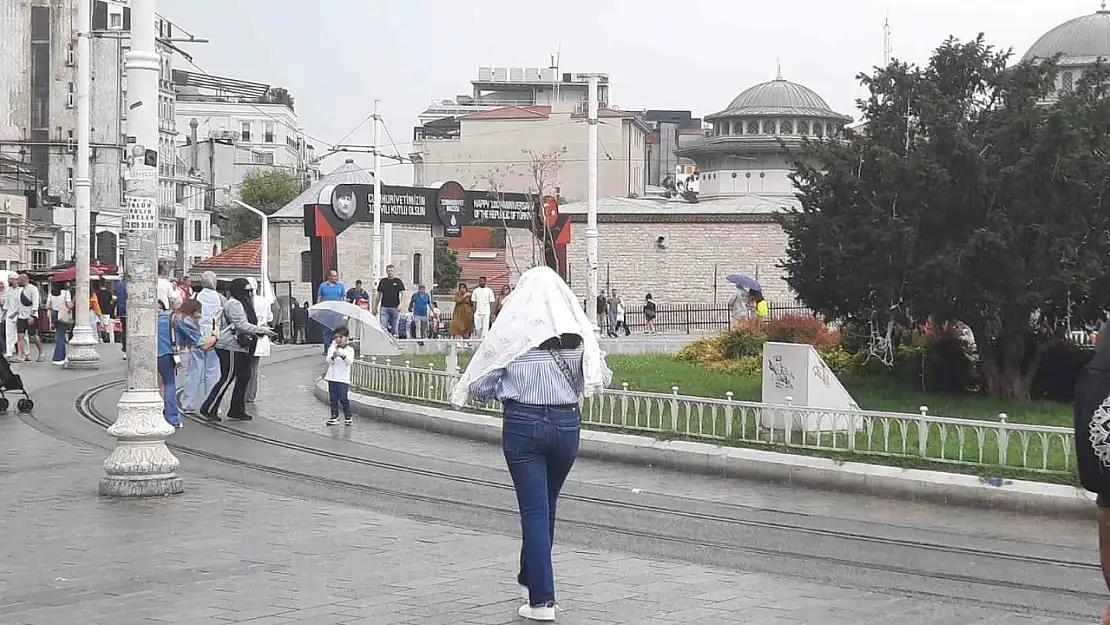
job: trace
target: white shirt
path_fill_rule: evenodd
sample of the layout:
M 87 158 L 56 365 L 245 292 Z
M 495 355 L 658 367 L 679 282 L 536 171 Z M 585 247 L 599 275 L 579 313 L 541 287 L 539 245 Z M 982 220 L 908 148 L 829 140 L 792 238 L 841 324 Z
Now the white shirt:
M 170 281 L 164 278 L 157 278 L 157 298 L 159 302 L 164 308 L 164 310 L 171 311 L 177 308 L 181 303 L 180 293 L 178 291 Z
M 20 296 L 21 288 L 17 286 L 8 286 L 5 292 L 4 299 L 4 309 L 7 315 L 13 318 L 19 311 L 21 307 Z
M 68 307 L 71 302 L 71 297 L 68 290 L 63 290 L 57 295 L 50 295 L 48 299 L 48 307 L 52 310 L 59 313 L 68 308 Z
M 36 315 L 39 309 L 40 297 L 38 288 L 31 285 L 21 288 L 21 295 L 19 301 L 19 319 L 28 319 Z M 31 303 L 29 306 L 22 303 L 22 295 L 24 292 Z
M 492 289 L 488 287 L 476 287 L 472 293 L 471 299 L 475 306 L 475 314 L 480 315 L 490 315 L 491 311 L 491 305 L 495 299 L 495 295 Z
M 340 348 L 334 343 L 329 347 L 326 359 L 329 364 L 328 369 L 324 377 L 325 381 L 349 384 L 350 382 L 352 363 L 355 357 L 354 350 L 349 344 L 345 347 Z

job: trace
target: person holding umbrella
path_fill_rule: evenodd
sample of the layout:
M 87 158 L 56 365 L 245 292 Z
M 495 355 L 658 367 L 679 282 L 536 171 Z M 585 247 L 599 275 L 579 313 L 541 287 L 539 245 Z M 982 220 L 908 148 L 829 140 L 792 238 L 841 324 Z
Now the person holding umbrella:
M 751 300 L 754 293 L 761 292 L 761 286 L 757 281 L 743 274 L 731 274 L 726 279 L 736 286 L 735 291 L 729 299 L 728 304 L 731 312 L 733 329 L 737 330 L 745 319 L 749 318 L 751 311 Z

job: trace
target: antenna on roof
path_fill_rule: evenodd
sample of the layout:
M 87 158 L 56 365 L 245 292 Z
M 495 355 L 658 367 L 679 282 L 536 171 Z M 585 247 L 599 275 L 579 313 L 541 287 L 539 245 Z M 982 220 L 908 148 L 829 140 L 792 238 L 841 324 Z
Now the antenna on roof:
M 889 66 L 892 54 L 891 29 L 889 22 L 889 8 L 888 10 L 888 15 L 884 23 L 883 32 L 884 32 L 883 51 L 883 68 Z M 1105 6 L 1105 0 L 1102 2 Z

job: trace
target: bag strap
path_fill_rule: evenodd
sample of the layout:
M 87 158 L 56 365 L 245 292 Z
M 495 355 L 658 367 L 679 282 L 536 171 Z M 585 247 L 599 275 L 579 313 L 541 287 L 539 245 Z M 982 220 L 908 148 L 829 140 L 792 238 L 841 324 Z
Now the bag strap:
M 556 349 L 549 348 L 548 351 L 566 379 L 573 389 L 576 384 L 571 370 L 563 355 Z

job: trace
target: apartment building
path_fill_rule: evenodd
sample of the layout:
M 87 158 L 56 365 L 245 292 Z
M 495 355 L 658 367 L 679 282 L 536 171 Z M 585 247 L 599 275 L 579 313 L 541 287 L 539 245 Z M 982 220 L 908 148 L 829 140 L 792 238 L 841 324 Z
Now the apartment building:
M 589 74 L 559 73 L 555 67 L 543 69 L 527 68 L 480 68 L 471 95 L 436 102 L 419 116 L 423 124 L 415 129 L 412 153 L 415 186 L 454 180 L 468 188 L 553 194 L 571 202 L 586 198 L 588 137 L 587 110 Z M 599 78 L 599 167 L 598 190 L 600 196 L 638 197 L 644 195 L 646 182 L 646 137 L 650 130 L 636 115 L 618 110 L 609 104 L 609 76 L 601 74 Z
M 261 83 L 176 70 L 173 77 L 176 99 L 176 117 L 178 128 L 189 130 L 178 137 L 178 146 L 184 159 L 209 182 L 214 191 L 212 202 L 216 208 L 226 207 L 232 198 L 238 197 L 239 186 L 248 171 L 259 168 L 282 169 L 301 178 L 306 187 L 321 178 L 314 147 L 305 135 L 294 108 L 294 99 L 286 90 Z
M 76 147 L 76 17 L 78 0 L 26 0 L 22 2 L 0 2 L 0 84 L 11 87 L 0 91 L 0 156 L 28 165 L 38 176 L 38 193 L 29 210 L 29 219 L 58 225 L 59 231 L 53 263 L 69 260 L 74 250 L 74 186 Z M 92 0 L 91 76 L 90 99 L 91 255 L 96 261 L 118 265 L 122 258 L 126 126 L 127 122 L 125 56 L 129 49 L 130 13 L 127 3 L 116 0 Z M 175 50 L 170 44 L 177 26 L 159 16 L 156 26 L 158 49 L 162 59 L 159 81 L 159 194 L 160 263 L 178 266 L 185 260 L 181 242 L 187 209 L 176 203 L 176 131 L 172 77 Z

